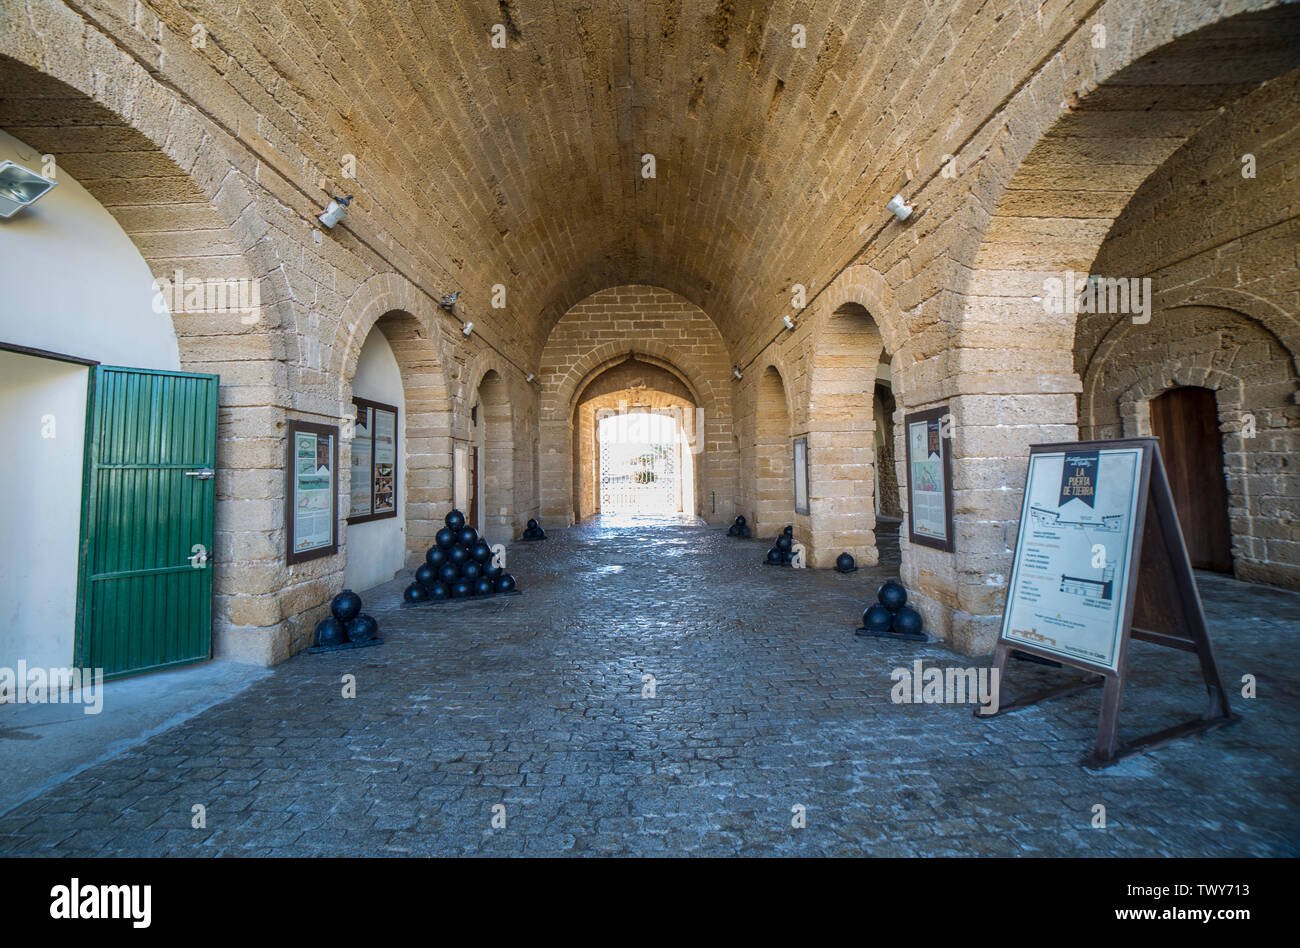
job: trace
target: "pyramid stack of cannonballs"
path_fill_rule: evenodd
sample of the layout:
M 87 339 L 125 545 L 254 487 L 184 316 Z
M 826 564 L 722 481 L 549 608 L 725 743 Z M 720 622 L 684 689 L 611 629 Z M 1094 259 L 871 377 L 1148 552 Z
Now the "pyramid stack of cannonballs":
M 728 530 L 728 536 L 735 538 L 753 538 L 753 533 L 752 529 L 748 524 L 746 518 L 742 515 L 735 517 L 735 520 Z
M 774 546 L 768 551 L 765 561 L 766 565 L 789 565 L 793 559 L 793 549 L 794 541 L 792 525 L 787 525 L 781 534 L 776 538 Z
M 362 599 L 350 589 L 345 589 L 331 600 L 331 615 L 317 623 L 315 628 L 314 645 L 309 651 L 322 651 L 376 645 L 383 641 L 378 636 L 378 625 L 374 618 L 361 612 Z
M 923 629 L 923 619 L 919 612 L 907 605 L 907 590 L 899 583 L 890 579 L 878 589 L 877 601 L 865 610 L 862 618 L 863 626 L 854 633 L 860 636 L 870 635 L 875 637 L 902 639 L 912 641 L 928 641 Z
M 426 552 L 426 561 L 415 570 L 414 581 L 403 592 L 403 605 L 411 605 L 514 593 L 518 591 L 515 578 L 501 567 L 492 565 L 493 553 L 487 541 L 480 537 L 474 528 L 466 524 L 464 513 L 453 509 L 445 519 L 445 526 L 436 533 L 435 544 Z
M 521 539 L 529 541 L 542 540 L 546 539 L 546 534 L 536 519 L 529 519 Z

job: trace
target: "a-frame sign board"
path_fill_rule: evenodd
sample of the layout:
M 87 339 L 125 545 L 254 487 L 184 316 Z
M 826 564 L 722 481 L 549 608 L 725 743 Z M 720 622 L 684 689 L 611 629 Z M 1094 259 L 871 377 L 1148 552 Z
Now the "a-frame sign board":
M 1005 684 L 1008 655 L 1015 650 L 1085 670 L 1090 676 L 1030 697 L 1001 702 L 995 714 L 975 713 L 979 718 L 1014 711 L 1048 699 L 1104 684 L 1097 743 L 1083 765 L 1100 768 L 1190 734 L 1201 733 L 1236 721 L 1218 670 L 1167 476 L 1155 437 L 1032 445 L 1018 535 L 994 663 L 1000 684 Z M 1118 723 L 1130 638 L 1196 653 L 1208 695 L 1208 706 L 1201 717 L 1128 742 L 1118 741 Z

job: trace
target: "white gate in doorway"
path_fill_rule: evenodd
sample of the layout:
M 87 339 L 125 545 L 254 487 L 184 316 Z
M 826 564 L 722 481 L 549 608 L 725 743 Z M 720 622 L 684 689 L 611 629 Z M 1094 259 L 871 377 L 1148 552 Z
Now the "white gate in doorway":
M 681 488 L 678 455 L 680 449 L 677 420 L 668 414 L 645 412 L 609 414 L 597 420 L 600 434 L 600 508 L 602 513 L 672 514 L 681 510 Z

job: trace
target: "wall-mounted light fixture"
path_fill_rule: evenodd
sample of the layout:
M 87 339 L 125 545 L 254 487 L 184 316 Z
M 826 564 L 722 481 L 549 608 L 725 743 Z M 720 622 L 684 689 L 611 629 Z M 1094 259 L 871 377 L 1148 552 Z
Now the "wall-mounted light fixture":
M 791 330 L 795 328 L 794 320 L 787 314 L 782 317 L 782 321 L 786 329 Z
M 467 321 L 463 324 L 461 332 L 465 337 L 469 337 L 473 333 L 474 323 L 471 321 Z
M 460 294 L 460 290 L 456 292 L 445 294 L 439 299 L 438 305 L 445 311 L 452 312 Z
M 737 380 L 741 380 L 743 377 L 741 370 L 739 369 L 738 365 L 733 364 L 733 377 Z
M 914 208 L 904 200 L 901 194 L 896 194 L 887 204 L 887 209 L 901 222 L 905 221 L 912 215 Z
M 29 170 L 13 161 L 6 160 L 0 163 L 0 218 L 9 218 L 19 210 L 32 204 L 54 187 L 57 182 Z
M 328 229 L 332 229 L 337 223 L 346 217 L 347 209 L 351 202 L 352 194 L 344 197 L 333 197 L 326 209 L 316 214 L 321 225 Z

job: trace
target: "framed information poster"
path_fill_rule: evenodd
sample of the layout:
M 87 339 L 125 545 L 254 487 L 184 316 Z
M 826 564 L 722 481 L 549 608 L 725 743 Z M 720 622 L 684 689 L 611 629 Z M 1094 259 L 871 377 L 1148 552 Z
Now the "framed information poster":
M 909 414 L 904 418 L 908 501 L 909 539 L 913 543 L 949 552 L 953 551 L 951 466 L 951 439 L 948 435 L 950 415 L 947 405 Z
M 806 436 L 793 439 L 793 463 L 794 501 L 794 513 L 805 515 L 810 514 L 809 497 L 809 475 L 808 440 Z
M 1021 522 L 1010 578 L 1001 636 L 1004 641 L 1031 646 L 1035 652 L 1110 671 L 1117 669 L 1129 595 L 1136 520 L 1144 473 L 1143 450 L 1136 445 L 1086 450 L 1041 450 L 1038 445 L 1030 453 Z
M 337 517 L 337 475 L 338 427 L 298 421 L 289 421 L 286 522 L 286 561 L 291 564 L 337 553 L 338 548 Z
M 1008 583 L 1006 603 L 991 672 L 1004 688 L 1011 655 L 1083 670 L 1087 675 L 1034 695 L 1009 699 L 1003 691 L 995 709 L 977 709 L 976 716 L 993 717 L 1101 684 L 1103 689 L 1096 744 L 1083 766 L 1101 768 L 1184 736 L 1203 733 L 1240 720 L 1230 709 L 1227 691 L 1220 675 L 1172 493 L 1155 437 L 1031 445 L 1018 535 Z M 1126 742 L 1118 738 L 1118 722 L 1130 639 L 1195 654 L 1210 702 L 1199 717 Z
M 397 445 L 397 429 L 398 409 L 393 406 L 354 397 L 356 412 L 352 452 L 348 523 L 353 524 L 395 517 L 398 470 Z

